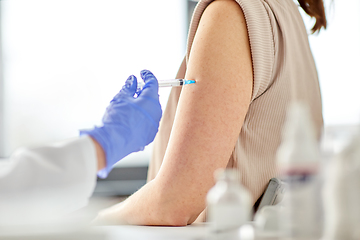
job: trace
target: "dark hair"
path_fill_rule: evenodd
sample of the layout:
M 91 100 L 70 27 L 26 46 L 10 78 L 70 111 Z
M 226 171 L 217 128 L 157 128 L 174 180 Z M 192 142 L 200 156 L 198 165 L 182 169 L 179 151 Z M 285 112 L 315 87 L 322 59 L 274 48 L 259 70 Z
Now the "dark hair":
M 312 33 L 319 32 L 322 28 L 326 29 L 327 23 L 324 6 L 323 0 L 298 0 L 298 1 L 300 5 L 307 14 L 311 17 L 316 19 L 315 23 L 312 29 L 311 28 Z

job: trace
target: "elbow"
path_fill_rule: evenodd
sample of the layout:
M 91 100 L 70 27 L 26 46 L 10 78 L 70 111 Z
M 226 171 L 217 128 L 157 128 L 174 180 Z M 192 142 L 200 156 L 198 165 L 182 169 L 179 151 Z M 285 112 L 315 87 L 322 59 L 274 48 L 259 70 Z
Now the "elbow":
M 183 217 L 174 216 L 176 217 L 173 217 L 169 219 L 165 222 L 159 225 L 161 225 L 173 227 L 183 227 L 188 225 L 188 222 L 186 218 L 181 218 Z
M 176 227 L 183 227 L 191 224 L 195 221 L 197 217 L 196 216 L 186 215 L 182 213 L 182 214 L 175 214 L 172 216 L 170 216 L 164 221 L 157 225 Z
M 155 178 L 151 183 L 156 187 L 155 191 L 157 194 L 153 195 L 155 199 L 152 199 L 151 203 L 148 203 L 148 206 L 152 206 L 147 219 L 148 220 L 146 225 L 174 226 L 186 226 L 191 224 L 197 220 L 198 216 L 202 213 L 206 206 L 205 195 L 203 194 L 196 194 L 191 191 L 187 191 L 180 187 L 171 187 L 161 184 L 164 182 L 159 182 L 159 178 Z
M 168 211 L 165 217 L 164 215 L 161 222 L 162 223 L 158 225 L 169 226 L 177 227 L 186 226 L 192 224 L 198 217 L 201 212 L 194 212 L 190 210 L 187 211 L 186 208 L 182 207 L 178 208 L 174 211 Z

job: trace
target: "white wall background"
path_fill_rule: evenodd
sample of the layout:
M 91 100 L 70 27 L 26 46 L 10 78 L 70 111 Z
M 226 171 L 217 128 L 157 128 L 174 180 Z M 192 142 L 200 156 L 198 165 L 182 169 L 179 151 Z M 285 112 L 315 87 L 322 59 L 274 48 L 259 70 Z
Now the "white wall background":
M 105 107 L 130 74 L 139 75 L 139 71 L 144 68 L 150 69 L 161 79 L 174 77 L 185 52 L 186 25 L 186 0 L 48 0 L 1 0 L 2 14 L 5 93 L 5 150 L 1 155 L 8 155 L 18 146 L 39 144 L 50 141 L 54 141 L 78 135 L 78 129 L 91 127 L 96 124 L 100 123 Z M 323 100 L 323 112 L 326 125 L 347 125 L 358 124 L 360 115 L 360 70 L 360 0 L 326 0 L 328 19 L 328 30 L 309 37 L 319 74 Z M 146 165 L 151 152 L 149 148 L 143 153 L 138 153 L 121 162 L 122 165 Z M 162 89 L 160 93 L 162 105 L 165 106 L 169 90 Z M 307 18 L 308 29 L 312 28 Z
M 318 70 L 323 101 L 323 112 L 325 125 L 350 125 L 359 124 L 360 118 L 360 96 L 359 92 L 360 86 L 360 0 L 325 0 L 325 3 L 328 16 L 328 27 L 326 31 L 322 31 L 318 36 L 312 35 L 309 37 L 312 50 Z M 309 30 L 311 26 L 308 18 L 305 18 Z
M 185 43 L 187 27 L 185 0 L 76 0 L 1 0 L 2 30 L 4 71 L 5 131 L 5 151 L 0 155 L 7 156 L 17 147 L 27 145 L 35 145 L 77 136 L 79 129 L 92 127 L 100 122 L 105 109 L 111 99 L 119 90 L 129 75 L 134 74 L 139 77 L 141 69 L 149 69 L 160 79 L 174 78 L 185 52 Z M 160 93 L 163 109 L 168 96 L 169 89 L 162 89 Z M 146 164 L 149 149 L 139 157 L 138 164 Z

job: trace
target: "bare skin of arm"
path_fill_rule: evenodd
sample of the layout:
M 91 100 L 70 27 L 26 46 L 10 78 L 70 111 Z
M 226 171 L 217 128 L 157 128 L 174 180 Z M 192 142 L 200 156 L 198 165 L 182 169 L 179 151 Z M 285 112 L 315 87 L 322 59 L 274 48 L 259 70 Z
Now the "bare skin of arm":
M 176 88 L 172 88 L 168 99 L 166 108 L 164 112 L 160 123 L 159 132 L 154 141 L 154 145 L 158 147 L 154 147 L 151 161 L 149 165 L 147 180 L 148 182 L 154 179 L 158 172 L 161 166 L 162 162 L 155 159 L 163 159 L 169 139 L 176 112 L 178 102 L 181 91 L 182 88 Z M 176 76 L 176 79 L 184 79 L 186 72 L 186 58 L 184 58 Z M 160 144 L 165 143 L 167 144 Z
M 156 177 L 124 202 L 102 211 L 94 222 L 112 224 L 158 225 L 184 226 L 193 222 L 206 206 L 205 198 L 208 191 L 214 184 L 213 173 L 217 168 L 225 168 L 237 140 L 251 100 L 253 81 L 253 75 L 250 48 L 245 20 L 241 8 L 232 0 L 216 0 L 208 6 L 203 15 L 192 47 L 185 78 L 196 80 L 196 84 L 186 86 L 182 89 L 172 131 L 162 165 Z

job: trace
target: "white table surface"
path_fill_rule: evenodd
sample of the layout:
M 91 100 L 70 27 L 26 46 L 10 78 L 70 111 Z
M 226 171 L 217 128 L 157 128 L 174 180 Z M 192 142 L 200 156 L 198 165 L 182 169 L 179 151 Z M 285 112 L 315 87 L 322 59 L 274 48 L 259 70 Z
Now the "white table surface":
M 208 230 L 204 223 L 203 225 L 194 225 L 183 227 L 159 227 L 137 226 L 108 226 L 72 228 L 71 227 L 51 226 L 36 227 L 32 228 L 27 227 L 25 228 L 21 227 L 11 228 L 0 228 L 0 239 L 25 240 L 35 239 L 40 240 L 57 239 L 55 240 L 75 239 L 98 240 L 119 240 L 123 239 L 142 240 L 150 240 L 175 239 L 192 240 L 207 239 Z
M 178 239 L 191 240 L 206 239 L 208 235 L 208 230 L 205 224 L 200 225 L 192 225 L 184 227 L 159 227 L 137 226 L 120 226 L 102 227 L 98 227 L 98 230 L 105 232 L 108 240 L 123 239 L 146 240 Z
M 93 240 L 120 240 L 124 239 L 139 240 L 203 240 L 207 239 L 214 240 L 253 240 L 254 238 L 250 230 L 250 234 L 245 236 L 239 237 L 239 230 L 215 235 L 211 234 L 206 224 L 195 224 L 184 227 L 160 227 L 138 226 L 110 226 L 88 227 L 80 229 L 73 229 L 57 227 L 47 227 L 34 229 L 34 228 L 23 229 L 23 228 L 12 229 L 12 231 L 6 230 L 0 228 L 0 240 L 6 239 L 17 240 L 64 240 L 76 240 L 80 239 Z

